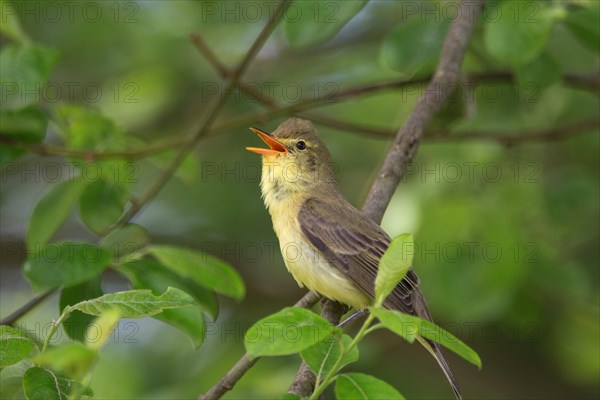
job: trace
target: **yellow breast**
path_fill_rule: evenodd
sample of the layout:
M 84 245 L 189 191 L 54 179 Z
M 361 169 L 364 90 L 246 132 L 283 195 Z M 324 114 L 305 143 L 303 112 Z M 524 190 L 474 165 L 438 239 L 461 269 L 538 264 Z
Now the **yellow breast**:
M 369 306 L 371 301 L 362 291 L 358 289 L 346 275 L 330 264 L 310 242 L 304 237 L 296 217 L 303 200 L 300 196 L 286 196 L 285 200 L 272 202 L 268 208 L 272 218 L 274 229 L 278 237 L 281 251 L 286 267 L 300 286 L 304 286 L 330 299 L 335 300 L 358 309 L 363 309 Z

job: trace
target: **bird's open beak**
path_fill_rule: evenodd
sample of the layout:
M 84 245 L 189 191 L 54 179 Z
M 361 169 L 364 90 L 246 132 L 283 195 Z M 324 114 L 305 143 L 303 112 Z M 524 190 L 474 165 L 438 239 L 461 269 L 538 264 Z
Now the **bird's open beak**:
M 285 146 L 270 135 L 256 128 L 251 127 L 250 130 L 258 135 L 269 147 L 269 149 L 261 148 L 250 147 L 246 147 L 246 149 L 255 153 L 260 154 L 264 156 L 273 155 L 278 155 L 283 154 L 288 152 L 288 150 Z

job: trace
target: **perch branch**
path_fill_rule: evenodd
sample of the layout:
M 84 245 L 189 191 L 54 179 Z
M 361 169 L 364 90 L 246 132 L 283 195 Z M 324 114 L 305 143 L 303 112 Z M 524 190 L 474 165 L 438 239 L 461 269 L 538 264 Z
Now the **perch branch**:
M 460 69 L 476 20 L 483 7 L 483 0 L 462 0 L 456 18 L 452 23 L 444 42 L 440 59 L 435 75 L 425 90 L 421 95 L 415 107 L 402 127 L 398 132 L 388 152 L 382 168 L 369 193 L 362 212 L 379 224 L 404 171 L 405 164 L 414 158 L 420 141 L 427 126 L 451 92 L 451 90 L 459 80 Z M 314 387 L 314 375 L 305 374 L 296 377 L 289 390 L 297 387 Z
M 198 397 L 198 400 L 215 400 L 221 398 L 227 391 L 231 390 L 234 386 L 242 377 L 260 358 L 249 359 L 245 353 L 232 368 L 213 386 L 203 394 Z M 316 304 L 319 298 L 314 292 L 308 292 L 294 305 L 295 307 L 310 308 Z

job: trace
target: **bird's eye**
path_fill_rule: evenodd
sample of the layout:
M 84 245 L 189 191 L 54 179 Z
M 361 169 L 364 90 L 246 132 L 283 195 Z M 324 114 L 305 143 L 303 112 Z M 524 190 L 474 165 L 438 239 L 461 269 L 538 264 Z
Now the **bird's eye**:
M 303 141 L 298 141 L 296 144 L 296 148 L 301 151 L 306 149 L 306 143 Z

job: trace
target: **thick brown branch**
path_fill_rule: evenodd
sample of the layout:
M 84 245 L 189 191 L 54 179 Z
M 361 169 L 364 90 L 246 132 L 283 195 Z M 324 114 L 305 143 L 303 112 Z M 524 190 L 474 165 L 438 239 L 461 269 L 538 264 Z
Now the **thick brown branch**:
M 206 392 L 198 397 L 198 400 L 215 400 L 221 398 L 227 391 L 231 390 L 234 386 L 242 377 L 260 358 L 260 357 L 250 360 L 245 353 L 236 364 L 212 387 Z M 294 305 L 295 307 L 310 308 L 316 304 L 319 298 L 317 295 L 312 292 L 308 292 Z
M 404 172 L 406 166 L 415 156 L 425 129 L 447 99 L 460 79 L 460 69 L 474 25 L 475 17 L 480 13 L 483 6 L 483 1 L 462 0 L 457 16 L 450 28 L 443 45 L 439 64 L 433 78 L 419 98 L 415 107 L 402 127 L 398 132 L 387 154 L 380 172 L 367 197 L 363 212 L 375 221 L 379 223 Z
M 404 165 L 414 158 L 420 141 L 427 126 L 451 92 L 451 88 L 459 81 L 459 73 L 462 62 L 476 19 L 483 7 L 483 0 L 461 0 L 457 18 L 453 22 L 445 39 L 439 64 L 435 74 L 424 93 L 420 96 L 419 100 L 403 126 L 398 132 L 388 152 L 382 168 L 369 193 L 363 211 L 371 218 L 379 224 L 404 171 Z M 314 387 L 315 381 L 314 374 L 303 374 L 303 367 L 292 386 L 306 388 Z
M 316 378 L 315 374 L 311 370 L 306 363 L 302 362 L 300 367 L 296 374 L 295 378 L 288 390 L 288 392 L 293 393 L 302 398 L 309 397 L 314 390 Z M 346 313 L 348 309 L 348 307 L 337 302 L 327 300 L 324 304 L 321 315 L 333 325 L 335 326 L 339 324 L 341 319 L 342 315 Z

